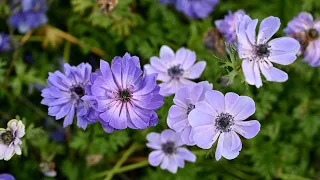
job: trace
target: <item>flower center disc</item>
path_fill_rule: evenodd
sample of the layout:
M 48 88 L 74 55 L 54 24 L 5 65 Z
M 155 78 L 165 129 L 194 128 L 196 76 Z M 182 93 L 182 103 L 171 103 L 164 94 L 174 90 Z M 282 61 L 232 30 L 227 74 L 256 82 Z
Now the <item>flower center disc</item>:
M 315 29 L 311 29 L 308 31 L 308 35 L 312 40 L 313 38 L 313 40 L 318 38 L 319 36 L 319 32 Z
M 176 152 L 175 143 L 170 141 L 164 144 L 162 144 L 162 149 L 164 153 L 168 154 L 172 154 Z
M 119 97 L 120 101 L 125 102 L 131 101 L 130 100 L 132 96 L 131 93 L 128 89 L 123 89 L 125 90 L 120 90 L 118 94 L 119 94 Z
M 7 131 L 1 134 L 1 138 L 4 143 L 8 145 L 12 142 L 13 138 L 12 132 L 11 131 Z
M 268 48 L 269 48 L 268 44 L 263 44 L 256 46 L 256 54 L 260 57 L 265 57 L 269 55 L 270 51 Z
M 71 90 L 74 92 L 80 97 L 84 96 L 84 92 L 85 93 L 83 88 L 79 86 L 75 87 Z
M 168 75 L 173 78 L 178 78 L 183 75 L 184 71 L 181 67 L 180 69 L 180 65 L 175 65 L 177 66 L 174 66 L 168 69 Z
M 225 132 L 227 132 L 231 130 L 230 127 L 234 124 L 233 120 L 234 121 L 233 117 L 230 114 L 226 113 L 222 113 L 216 118 L 215 122 L 215 126 L 216 126 L 218 130 Z

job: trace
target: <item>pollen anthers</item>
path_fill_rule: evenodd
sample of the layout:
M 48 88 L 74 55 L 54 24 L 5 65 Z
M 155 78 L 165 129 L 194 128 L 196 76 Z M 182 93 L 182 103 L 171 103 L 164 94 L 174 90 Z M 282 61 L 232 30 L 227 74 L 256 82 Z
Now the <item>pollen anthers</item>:
M 220 114 L 219 114 L 215 120 L 215 125 L 218 130 L 222 132 L 227 132 L 231 131 L 231 127 L 234 123 L 234 119 L 231 114 L 226 113 L 222 113 Z
M 123 102 L 127 102 L 130 101 L 130 100 L 132 96 L 132 95 L 129 89 L 122 89 L 124 90 L 119 90 L 118 95 L 119 100 Z
M 164 153 L 170 155 L 175 153 L 177 149 L 175 146 L 175 143 L 173 141 L 169 141 L 165 143 L 161 146 Z
M 178 78 L 183 75 L 184 71 L 181 67 L 181 65 L 177 65 L 170 67 L 168 70 L 168 75 L 173 78 Z
M 1 134 L 1 140 L 4 144 L 8 145 L 12 142 L 14 138 L 11 131 L 7 131 Z

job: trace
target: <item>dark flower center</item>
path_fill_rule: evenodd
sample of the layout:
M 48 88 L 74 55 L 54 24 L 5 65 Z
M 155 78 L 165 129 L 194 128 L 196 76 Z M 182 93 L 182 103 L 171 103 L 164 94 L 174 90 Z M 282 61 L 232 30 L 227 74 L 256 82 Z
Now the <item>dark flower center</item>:
M 125 90 L 120 90 L 118 94 L 119 96 L 119 100 L 123 102 L 127 102 L 130 101 L 131 97 L 132 97 L 131 92 L 127 89 L 123 89 Z
M 9 145 L 13 140 L 13 136 L 11 131 L 7 131 L 1 134 L 1 139 L 4 143 L 5 144 Z
M 189 114 L 195 107 L 195 105 L 191 104 L 189 104 L 187 110 L 187 114 Z
M 319 36 L 319 32 L 315 29 L 313 28 L 308 31 L 308 35 L 312 40 L 313 38 L 313 40 L 318 38 Z
M 85 95 L 85 91 L 84 90 L 81 86 L 76 86 L 78 87 L 75 87 L 71 90 L 74 92 L 80 97 L 84 96 Z
M 215 120 L 215 125 L 217 129 L 223 132 L 228 132 L 232 129 L 230 127 L 234 124 L 234 120 L 232 116 L 230 114 L 226 113 L 221 113 Z
M 261 45 L 257 45 L 255 49 L 257 56 L 261 57 L 265 57 L 269 56 L 270 52 L 268 44 L 259 44 Z
M 174 66 L 168 69 L 168 75 L 173 78 L 178 78 L 183 75 L 184 71 L 180 66 L 181 65 L 178 65 Z
M 168 143 L 162 144 L 162 151 L 166 154 L 174 154 L 176 152 L 177 148 L 175 147 L 175 143 L 171 141 L 166 142 Z

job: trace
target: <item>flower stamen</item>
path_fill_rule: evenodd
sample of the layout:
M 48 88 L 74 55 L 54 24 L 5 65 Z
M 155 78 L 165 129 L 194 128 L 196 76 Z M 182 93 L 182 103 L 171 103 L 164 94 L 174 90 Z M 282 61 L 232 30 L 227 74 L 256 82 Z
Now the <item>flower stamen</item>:
M 234 125 L 234 120 L 232 116 L 230 114 L 226 113 L 221 113 L 220 116 L 219 114 L 215 120 L 215 125 L 218 130 L 222 132 L 227 132 L 231 131 L 231 126 Z
M 162 144 L 162 151 L 166 154 L 170 155 L 176 153 L 177 148 L 175 147 L 175 143 L 171 141 L 166 142 L 168 143 Z

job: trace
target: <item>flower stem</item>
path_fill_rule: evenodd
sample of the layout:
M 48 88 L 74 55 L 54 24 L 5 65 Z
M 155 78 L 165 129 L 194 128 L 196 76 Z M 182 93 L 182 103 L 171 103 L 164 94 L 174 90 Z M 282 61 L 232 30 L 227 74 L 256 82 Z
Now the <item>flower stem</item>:
M 121 166 L 129 157 L 137 148 L 138 150 L 139 145 L 135 143 L 133 143 L 129 148 L 123 155 L 120 159 L 110 171 L 108 171 L 108 173 L 105 179 L 106 180 L 111 180 L 114 175 L 118 172 Z

